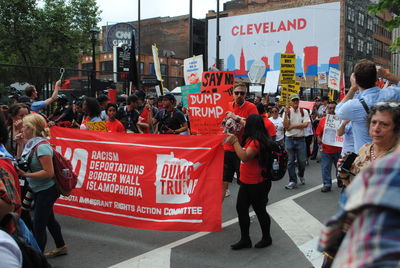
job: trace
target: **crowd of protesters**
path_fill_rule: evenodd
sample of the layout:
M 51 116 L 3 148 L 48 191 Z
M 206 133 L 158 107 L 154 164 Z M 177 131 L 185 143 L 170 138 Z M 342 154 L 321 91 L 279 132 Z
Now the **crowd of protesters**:
M 351 81 L 351 87 L 344 99 L 334 101 L 325 96 L 314 98 L 314 107 L 310 110 L 300 106 L 300 95 L 290 94 L 288 106 L 270 101 L 269 96 L 257 97 L 250 101 L 247 97 L 248 92 L 245 84 L 235 84 L 232 91 L 232 102 L 226 116 L 238 124 L 238 130 L 230 135 L 224 145 L 224 156 L 222 200 L 230 195 L 229 185 L 235 178 L 241 184 L 237 198 L 237 209 L 241 234 L 240 241 L 230 247 L 235 250 L 252 247 L 249 231 L 250 221 L 248 211 L 251 204 L 257 216 L 262 230 L 262 239 L 254 246 L 258 248 L 271 246 L 272 242 L 270 231 L 271 220 L 265 209 L 272 182 L 260 171 L 271 168 L 270 164 L 265 165 L 275 143 L 285 147 L 288 155 L 288 184 L 284 187 L 290 191 L 306 183 L 306 168 L 310 160 L 319 160 L 321 167 L 321 192 L 328 193 L 332 187 L 332 165 L 337 173 L 338 187 L 343 188 L 340 200 L 343 204 L 352 201 L 352 193 L 358 191 L 351 185 L 357 183 L 357 174 L 361 174 L 377 160 L 395 151 L 399 142 L 400 132 L 400 79 L 367 60 L 362 60 L 355 66 Z M 48 127 L 53 125 L 91 131 L 93 125 L 104 124 L 103 131 L 123 133 L 168 134 L 190 135 L 190 119 L 185 108 L 178 104 L 175 95 L 168 93 L 157 98 L 155 94 L 138 91 L 129 96 L 121 95 L 117 103 L 111 103 L 109 98 L 102 94 L 97 97 L 85 97 L 71 102 L 63 95 L 57 96 L 62 82 L 58 81 L 50 98 L 44 101 L 36 101 L 37 93 L 35 86 L 27 86 L 26 96 L 1 112 L 0 174 L 2 181 L 0 185 L 0 218 L 8 212 L 16 212 L 20 215 L 28 194 L 32 192 L 34 204 L 32 222 L 29 213 L 25 213 L 22 217 L 37 241 L 40 251 L 44 252 L 46 244 L 46 226 L 55 240 L 56 248 L 46 253 L 47 258 L 67 254 L 68 249 L 63 239 L 61 228 L 54 216 L 53 205 L 58 197 L 52 177 L 54 173 L 52 166 L 52 148 L 47 144 L 42 144 L 48 135 Z M 324 128 L 328 115 L 336 115 L 342 122 L 337 132 L 344 140 L 342 148 L 324 143 Z M 29 162 L 29 169 L 15 168 L 10 164 L 16 157 Z M 339 168 L 350 153 L 358 154 L 348 170 Z M 390 81 L 393 85 L 383 89 L 374 86 L 378 76 Z M 43 109 L 57 99 L 58 109 L 48 116 L 42 113 Z M 332 258 L 337 253 L 332 251 L 330 245 L 322 244 L 321 248 Z M 354 215 L 351 210 L 342 211 L 342 220 Z M 350 262 L 341 256 L 340 262 Z M 353 231 L 350 226 L 343 234 Z M 32 157 L 33 147 L 37 151 Z M 357 218 L 351 218 L 352 223 Z

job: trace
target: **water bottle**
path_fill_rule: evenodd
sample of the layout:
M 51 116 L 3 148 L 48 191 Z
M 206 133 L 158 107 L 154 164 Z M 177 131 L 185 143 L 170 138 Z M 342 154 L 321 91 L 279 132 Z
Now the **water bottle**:
M 279 164 L 277 159 L 274 159 L 272 167 L 273 171 L 273 175 L 276 176 L 278 175 L 279 171 Z

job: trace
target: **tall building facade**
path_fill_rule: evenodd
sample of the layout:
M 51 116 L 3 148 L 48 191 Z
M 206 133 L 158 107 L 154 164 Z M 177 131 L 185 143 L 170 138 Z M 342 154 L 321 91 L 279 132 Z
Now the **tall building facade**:
M 335 67 L 340 69 L 345 75 L 345 80 L 348 87 L 350 76 L 357 61 L 364 58 L 369 59 L 382 66 L 389 69 L 391 68 L 392 54 L 388 48 L 392 40 L 392 33 L 383 27 L 383 22 L 392 18 L 390 14 L 375 15 L 369 14 L 367 8 L 374 1 L 366 0 L 257 0 L 234 0 L 224 3 L 224 9 L 220 14 L 221 18 L 250 14 L 256 13 L 273 11 L 332 3 L 340 2 L 340 23 L 339 56 L 330 58 L 329 63 L 324 66 L 324 63 L 319 62 L 319 53 L 321 53 L 321 48 L 311 45 L 304 47 L 302 51 L 303 55 L 296 55 L 297 59 L 296 73 L 299 75 L 301 69 L 306 76 L 315 76 L 317 71 L 325 71 L 330 67 Z M 280 65 L 278 54 L 269 60 L 273 60 L 273 69 Z M 216 15 L 215 11 L 210 11 L 207 15 L 207 19 L 213 19 Z M 235 29 L 236 33 L 246 35 L 246 30 L 240 30 Z M 228 59 L 228 65 L 233 65 L 234 61 L 233 56 Z M 245 71 L 241 66 L 241 73 L 251 70 L 248 64 Z M 304 81 L 309 81 L 308 86 L 312 85 L 314 80 L 308 78 Z M 322 15 L 320 19 L 323 23 L 325 18 Z

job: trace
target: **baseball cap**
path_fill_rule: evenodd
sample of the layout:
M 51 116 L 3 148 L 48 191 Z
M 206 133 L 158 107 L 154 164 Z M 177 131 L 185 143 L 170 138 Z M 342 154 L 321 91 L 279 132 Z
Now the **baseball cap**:
M 290 101 L 297 99 L 300 100 L 299 95 L 297 94 L 291 94 L 290 97 Z
M 110 100 L 107 95 L 103 94 L 101 94 L 97 97 L 97 101 L 101 103 L 107 101 L 109 101 Z
M 167 93 L 160 98 L 165 99 L 167 99 L 172 101 L 176 101 L 176 100 L 174 95 L 170 93 Z

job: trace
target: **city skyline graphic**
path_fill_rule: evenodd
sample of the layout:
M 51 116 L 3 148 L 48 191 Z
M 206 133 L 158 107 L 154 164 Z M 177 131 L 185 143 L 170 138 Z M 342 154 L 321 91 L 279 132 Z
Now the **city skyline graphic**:
M 330 67 L 334 68 L 339 69 L 339 56 L 334 56 L 330 57 L 328 63 L 323 63 L 319 65 L 318 58 L 319 46 L 308 46 L 303 48 L 303 55 L 296 55 L 296 75 L 301 77 L 305 75 L 308 76 L 317 76 L 319 72 L 325 72 L 327 75 Z M 241 49 L 238 68 L 237 69 L 236 59 L 235 55 L 231 54 L 227 57 L 227 62 L 225 70 L 229 71 L 234 71 L 235 77 L 247 77 L 252 64 L 257 60 L 261 60 L 264 62 L 266 70 L 265 69 L 264 78 L 268 71 L 280 70 L 280 57 L 281 53 L 295 53 L 294 50 L 293 43 L 289 40 L 286 46 L 285 51 L 275 53 L 273 57 L 272 68 L 269 59 L 267 56 L 262 56 L 261 58 L 251 59 L 246 60 L 245 51 L 243 47 Z

